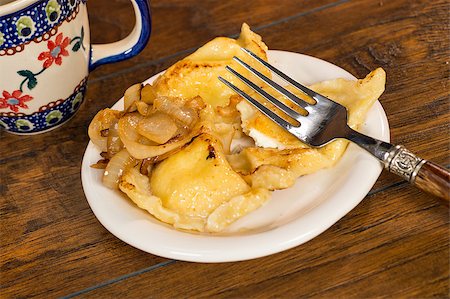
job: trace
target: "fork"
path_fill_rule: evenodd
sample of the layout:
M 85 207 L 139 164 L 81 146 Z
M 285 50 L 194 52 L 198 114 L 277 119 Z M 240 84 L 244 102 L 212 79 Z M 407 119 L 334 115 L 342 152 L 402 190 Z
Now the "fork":
M 297 82 L 249 50 L 242 47 L 243 51 L 285 81 L 314 100 L 314 105 L 306 102 L 252 67 L 236 56 L 232 59 L 296 105 L 306 110 L 307 115 L 302 115 L 273 96 L 229 66 L 225 68 L 241 80 L 245 84 L 271 103 L 278 109 L 283 112 L 299 124 L 294 124 L 279 115 L 258 101 L 224 78 L 219 76 L 219 80 L 225 84 L 248 101 L 262 113 L 301 141 L 313 147 L 321 147 L 338 138 L 344 138 L 356 144 L 367 151 L 379 160 L 387 170 L 398 175 L 417 187 L 429 193 L 447 200 L 447 205 L 450 198 L 450 174 L 448 170 L 436 164 L 418 157 L 400 145 L 393 145 L 360 133 L 350 128 L 347 123 L 347 109 L 343 106 Z

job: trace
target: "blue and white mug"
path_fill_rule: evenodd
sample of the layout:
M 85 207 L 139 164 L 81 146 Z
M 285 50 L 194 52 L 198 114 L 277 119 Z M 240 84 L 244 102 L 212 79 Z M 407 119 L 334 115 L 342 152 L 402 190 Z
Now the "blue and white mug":
M 131 0 L 135 12 L 136 22 L 133 31 L 125 39 L 109 44 L 91 45 L 86 0 L 16 0 L 0 6 L 0 127 L 11 133 L 20 134 L 32 134 L 41 133 L 55 128 L 62 124 L 75 114 L 83 100 L 86 88 L 86 82 L 89 71 L 102 64 L 120 61 L 137 55 L 147 44 L 151 30 L 149 5 L 147 0 Z

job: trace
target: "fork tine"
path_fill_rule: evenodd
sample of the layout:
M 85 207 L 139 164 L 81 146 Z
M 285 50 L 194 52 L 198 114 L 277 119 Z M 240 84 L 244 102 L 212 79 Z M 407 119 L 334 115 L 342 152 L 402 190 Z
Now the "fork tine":
M 282 95 L 286 96 L 288 99 L 300 106 L 304 109 L 310 104 L 306 102 L 289 91 L 272 80 L 249 65 L 243 61 L 238 57 L 234 56 L 233 59 L 253 74 L 262 80 Z
M 262 96 L 273 104 L 282 111 L 287 114 L 291 117 L 297 120 L 301 118 L 302 116 L 294 110 L 266 92 L 261 88 L 239 73 L 235 71 L 235 70 L 228 66 L 225 68 L 236 76 L 247 85 Z
M 262 104 L 237 87 L 233 84 L 222 77 L 219 76 L 218 79 L 230 88 L 243 97 L 252 104 L 256 108 L 273 121 L 284 129 L 289 130 L 292 128 L 292 125 Z
M 276 74 L 284 80 L 292 85 L 301 91 L 317 101 L 319 101 L 325 98 L 325 97 L 315 92 L 301 84 L 297 82 L 285 74 L 268 63 L 251 51 L 245 48 L 241 48 L 241 50 L 242 50 L 255 59 L 267 68 Z

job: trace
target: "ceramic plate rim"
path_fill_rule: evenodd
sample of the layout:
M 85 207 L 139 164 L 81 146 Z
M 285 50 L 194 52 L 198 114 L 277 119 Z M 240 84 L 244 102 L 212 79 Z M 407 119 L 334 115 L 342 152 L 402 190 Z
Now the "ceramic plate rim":
M 149 221 L 131 221 L 125 222 L 125 228 L 108 214 L 108 210 L 98 197 L 101 186 L 93 179 L 95 169 L 89 168 L 94 154 L 98 155 L 98 151 L 90 141 L 83 157 L 81 170 L 82 186 L 88 202 L 94 214 L 103 226 L 118 238 L 132 246 L 149 253 L 167 258 L 195 262 L 226 262 L 247 260 L 269 255 L 295 247 L 312 239 L 329 228 L 362 201 L 377 180 L 382 170 L 381 164 L 367 153 L 361 151 L 365 164 L 352 166 L 350 173 L 354 175 L 364 174 L 364 181 L 355 187 L 350 180 L 345 180 L 340 188 L 328 198 L 299 218 L 267 231 L 248 234 L 238 234 L 229 236 L 193 234 L 177 231 L 161 223 Z M 285 59 L 304 60 L 339 72 L 343 77 L 354 78 L 350 73 L 326 61 L 307 55 L 287 51 L 269 50 L 269 60 Z M 386 141 L 390 141 L 388 120 L 381 105 L 378 100 L 372 108 L 379 126 L 380 138 Z M 117 108 L 123 99 L 120 99 L 113 107 Z M 145 81 L 146 82 L 154 80 L 158 74 Z M 140 232 L 143 227 L 151 231 Z M 149 242 L 148 237 L 155 239 Z M 266 244 L 263 246 L 254 244 Z

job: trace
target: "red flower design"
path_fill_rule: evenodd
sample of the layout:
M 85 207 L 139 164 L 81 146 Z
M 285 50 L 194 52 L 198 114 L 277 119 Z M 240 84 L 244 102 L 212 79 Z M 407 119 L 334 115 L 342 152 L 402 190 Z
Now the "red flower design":
M 44 69 L 50 67 L 54 62 L 58 65 L 62 65 L 62 56 L 68 56 L 69 52 L 65 49 L 69 44 L 71 40 L 67 37 L 63 38 L 62 32 L 56 36 L 55 42 L 49 40 L 47 44 L 49 51 L 43 52 L 39 54 L 38 59 L 41 60 L 45 60 L 43 65 Z
M 24 103 L 28 101 L 29 101 L 33 99 L 34 98 L 28 95 L 22 95 L 22 93 L 20 90 L 16 90 L 11 94 L 8 92 L 4 90 L 2 94 L 3 98 L 0 97 L 0 109 L 9 108 L 14 112 L 18 112 L 18 107 L 24 108 L 28 108 L 28 106 Z

